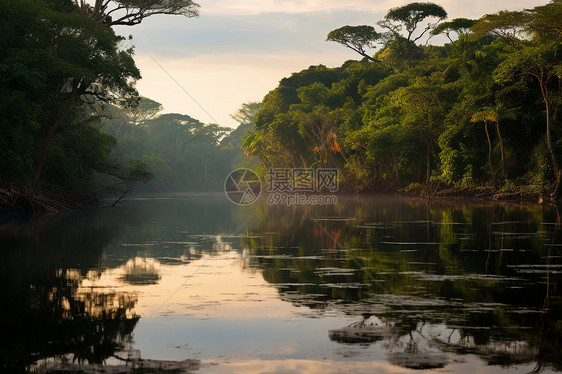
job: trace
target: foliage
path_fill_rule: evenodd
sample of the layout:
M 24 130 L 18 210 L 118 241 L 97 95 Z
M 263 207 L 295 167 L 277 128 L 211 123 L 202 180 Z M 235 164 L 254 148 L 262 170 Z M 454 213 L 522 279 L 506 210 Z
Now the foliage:
M 341 168 L 345 187 L 359 190 L 377 190 L 404 188 L 410 185 L 425 186 L 427 192 L 440 185 L 468 188 L 494 187 L 498 189 L 558 193 L 560 174 L 558 166 L 562 142 L 558 110 L 561 100 L 561 15 L 562 2 L 555 0 L 549 4 L 518 12 L 504 11 L 475 20 L 460 18 L 439 24 L 447 15 L 441 7 L 430 3 L 415 3 L 392 9 L 378 25 L 391 32 L 383 34 L 368 26 L 347 26 L 331 31 L 328 38 L 362 54 L 377 40 L 384 40 L 384 46 L 370 59 L 346 62 L 340 67 L 313 66 L 281 81 L 278 87 L 267 95 L 257 116 L 256 127 L 245 139 L 246 152 L 259 158 L 264 166 L 303 167 L 326 165 Z M 446 34 L 451 42 L 442 46 L 422 46 L 414 43 L 430 29 L 432 35 Z M 419 24 L 430 17 L 438 20 L 422 29 Z M 358 35 L 359 31 L 368 36 L 362 39 Z
M 333 41 L 341 44 L 360 54 L 369 60 L 376 61 L 373 57 L 367 55 L 366 48 L 374 48 L 377 42 L 380 42 L 383 37 L 382 33 L 378 33 L 372 26 L 363 25 L 359 26 L 344 26 L 331 31 L 327 36 L 327 41 Z
M 0 137 L 2 168 L 1 185 L 9 184 L 24 187 L 38 182 L 41 176 L 42 187 L 47 190 L 88 190 L 95 187 L 95 174 L 115 168 L 115 163 L 108 158 L 115 141 L 99 132 L 96 104 L 102 101 L 124 101 L 133 100 L 137 93 L 133 85 L 134 80 L 141 77 L 132 57 L 133 51 L 118 48 L 122 39 L 110 29 L 81 14 L 72 1 L 50 1 L 9 0 L 0 4 L 2 28 L 0 66 L 2 73 L 2 89 L 0 93 L 0 105 L 3 113 Z
M 123 38 L 115 33 L 111 26 L 139 24 L 147 17 L 158 14 L 180 15 L 191 17 L 198 15 L 198 5 L 190 0 L 96 0 L 92 2 L 80 0 L 7 0 L 0 3 L 0 109 L 3 115 L 0 121 L 0 187 L 10 186 L 20 191 L 29 191 L 33 194 L 74 192 L 83 193 L 105 188 L 104 184 L 116 177 L 123 182 L 146 181 L 152 176 L 142 158 L 117 159 L 114 152 L 120 134 L 115 132 L 115 138 L 101 131 L 103 116 L 107 115 L 107 103 L 124 108 L 128 113 L 132 126 L 128 137 L 135 138 L 135 129 L 140 128 L 162 108 L 146 98 L 140 104 L 134 82 L 141 77 L 133 59 L 133 48 L 121 49 Z
M 102 22 L 110 26 L 122 25 L 131 26 L 141 23 L 144 19 L 153 15 L 182 15 L 188 17 L 194 17 L 198 15 L 198 11 L 199 5 L 191 0 L 97 0 L 91 5 L 87 0 L 74 0 L 84 14 L 98 22 Z
M 463 37 L 467 36 L 471 28 L 478 22 L 475 20 L 464 18 L 456 18 L 448 22 L 444 22 L 435 27 L 430 33 L 433 35 L 445 34 L 451 43 L 453 43 L 450 33 L 455 32 L 458 37 Z
M 407 34 L 406 40 L 415 42 L 421 38 L 428 31 L 435 27 L 435 24 L 429 23 L 418 36 L 413 37 L 420 23 L 428 18 L 436 18 L 438 23 L 447 17 L 447 12 L 440 6 L 434 3 L 428 2 L 425 3 L 415 2 L 402 6 L 390 9 L 383 20 L 379 21 L 379 26 L 387 29 L 396 36 L 400 36 L 400 32 L 404 29 Z
M 221 186 L 231 167 L 230 153 L 222 149 L 221 141 L 231 130 L 214 124 L 205 124 L 189 116 L 175 113 L 167 114 L 159 114 L 162 108 L 161 104 L 147 98 L 141 98 L 133 109 L 112 107 L 112 118 L 104 122 L 103 130 L 117 139 L 119 144 L 112 155 L 122 163 L 134 166 L 130 174 L 139 177 L 146 176 L 147 172 L 154 174 L 154 179 L 148 188 L 154 188 L 177 191 L 188 189 L 197 189 L 201 190 Z

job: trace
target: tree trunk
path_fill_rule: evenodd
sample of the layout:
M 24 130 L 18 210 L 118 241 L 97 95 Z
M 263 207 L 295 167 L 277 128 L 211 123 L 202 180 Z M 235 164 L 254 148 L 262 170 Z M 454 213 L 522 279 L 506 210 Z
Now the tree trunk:
M 49 131 L 45 140 L 42 153 L 35 171 L 34 178 L 32 186 L 35 187 L 41 175 L 48 153 L 50 147 L 50 143 L 53 135 L 57 129 L 66 118 L 76 98 L 77 92 L 78 83 L 76 81 L 73 85 L 71 95 L 63 111 L 57 119 Z
M 487 137 L 489 151 L 488 154 L 488 163 L 492 177 L 492 183 L 495 187 L 495 174 L 493 169 L 491 160 L 492 148 L 491 142 L 486 121 L 484 123 L 485 132 Z
M 550 112 L 549 103 L 545 97 L 546 115 L 546 135 L 547 147 L 549 151 L 551 158 L 556 182 L 554 190 L 552 194 L 557 197 L 561 180 L 561 173 L 553 150 L 552 143 L 550 127 L 551 127 L 550 120 Z
M 121 120 L 116 132 L 115 137 L 118 141 L 119 139 L 119 135 L 121 128 L 123 125 L 123 120 Z
M 425 183 L 428 196 L 429 196 L 430 192 L 429 185 L 430 181 L 431 169 L 431 145 L 428 141 L 426 144 L 426 179 Z
M 552 193 L 553 196 L 557 196 L 559 190 L 561 179 L 560 170 L 552 147 L 552 143 L 550 127 L 551 127 L 550 120 L 550 107 L 548 99 L 548 94 L 547 89 L 543 81 L 539 79 L 541 91 L 545 105 L 546 113 L 546 139 L 547 147 L 551 157 L 556 182 L 554 190 Z
M 499 121 L 496 121 L 496 131 L 498 136 L 500 148 L 501 157 L 502 175 L 505 181 L 505 174 L 506 176 L 505 170 L 504 153 L 503 142 L 501 134 L 499 125 Z

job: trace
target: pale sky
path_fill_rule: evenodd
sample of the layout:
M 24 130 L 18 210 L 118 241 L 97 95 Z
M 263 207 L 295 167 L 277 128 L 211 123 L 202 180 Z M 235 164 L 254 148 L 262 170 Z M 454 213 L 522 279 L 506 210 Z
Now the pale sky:
M 359 59 L 360 56 L 336 43 L 324 41 L 328 32 L 343 25 L 375 25 L 390 8 L 406 4 L 411 1 L 381 0 L 200 0 L 200 17 L 187 18 L 179 16 L 154 16 L 146 19 L 138 26 L 115 28 L 119 35 L 132 35 L 136 51 L 135 59 L 143 77 L 137 84 L 140 94 L 162 103 L 166 112 L 175 112 L 189 115 L 205 123 L 217 123 L 223 126 L 236 127 L 237 123 L 230 117 L 244 102 L 261 101 L 268 92 L 276 87 L 281 79 L 310 66 L 321 64 L 331 67 L 339 66 L 348 59 Z M 450 19 L 458 17 L 476 18 L 505 9 L 518 10 L 548 3 L 548 0 L 479 0 L 473 1 L 445 0 L 436 2 L 445 8 Z

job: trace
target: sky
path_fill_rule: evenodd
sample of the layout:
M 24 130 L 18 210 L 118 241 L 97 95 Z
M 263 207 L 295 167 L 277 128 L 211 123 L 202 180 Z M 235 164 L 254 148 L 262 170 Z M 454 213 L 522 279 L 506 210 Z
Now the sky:
M 162 103 L 165 113 L 183 113 L 206 123 L 217 123 L 222 126 L 234 127 L 238 125 L 230 116 L 246 102 L 261 101 L 265 95 L 276 87 L 281 79 L 312 65 L 339 66 L 349 59 L 361 59 L 356 53 L 336 43 L 325 41 L 328 32 L 344 25 L 375 25 L 389 9 L 409 2 L 401 0 L 200 0 L 200 17 L 188 18 L 181 16 L 153 16 L 145 19 L 139 26 L 115 28 L 117 33 L 124 36 L 133 35 L 132 43 L 135 47 L 135 59 L 143 78 L 136 84 L 140 94 Z M 548 0 L 476 0 L 472 1 L 444 0 L 435 2 L 445 8 L 450 19 L 458 17 L 476 18 L 502 10 L 518 10 L 548 3 Z

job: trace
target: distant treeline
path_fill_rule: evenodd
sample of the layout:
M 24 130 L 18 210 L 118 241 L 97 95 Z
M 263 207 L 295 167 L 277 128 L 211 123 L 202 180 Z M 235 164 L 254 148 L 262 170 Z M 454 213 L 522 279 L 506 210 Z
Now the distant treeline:
M 484 188 L 558 194 L 560 181 L 559 157 L 562 152 L 562 131 L 557 111 L 561 101 L 562 63 L 562 1 L 554 0 L 549 4 L 522 11 L 504 11 L 474 20 L 459 18 L 446 22 L 447 13 L 440 6 L 430 3 L 414 3 L 392 9 L 378 23 L 378 30 L 371 26 L 344 26 L 329 33 L 327 39 L 349 48 L 363 56 L 362 61 L 348 61 L 340 67 L 313 66 L 284 79 L 264 99 L 253 131 L 245 140 L 244 148 L 247 154 L 258 157 L 264 167 L 337 167 L 343 172 L 343 185 L 356 190 L 373 190 L 413 188 L 429 192 L 444 186 L 474 189 Z M 447 42 L 441 46 L 428 44 L 431 38 Z M 367 51 L 377 46 L 381 48 L 371 56 Z
M 142 97 L 134 107 L 122 108 L 114 106 L 107 108 L 108 118 L 104 121 L 101 130 L 116 139 L 118 143 L 111 156 L 123 163 L 136 159 L 151 172 L 153 177 L 147 185 L 137 187 L 149 191 L 195 191 L 222 190 L 226 176 L 238 165 L 249 165 L 248 160 L 241 151 L 242 138 L 247 135 L 253 126 L 253 120 L 260 104 L 245 103 L 233 116 L 241 125 L 235 130 L 215 124 L 205 124 L 187 115 L 173 113 L 161 115 L 162 105 L 152 100 Z

